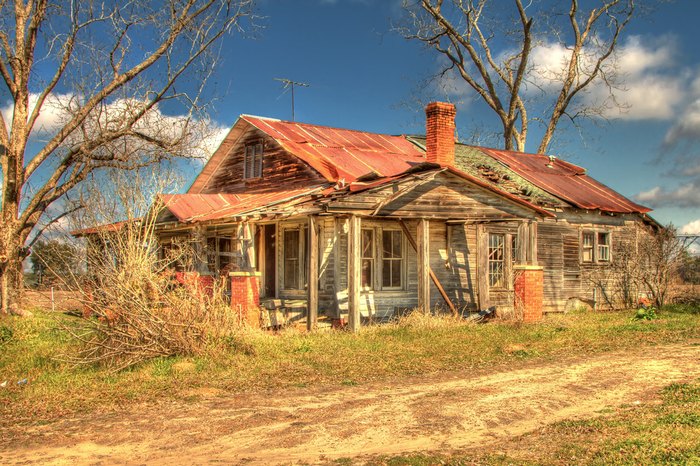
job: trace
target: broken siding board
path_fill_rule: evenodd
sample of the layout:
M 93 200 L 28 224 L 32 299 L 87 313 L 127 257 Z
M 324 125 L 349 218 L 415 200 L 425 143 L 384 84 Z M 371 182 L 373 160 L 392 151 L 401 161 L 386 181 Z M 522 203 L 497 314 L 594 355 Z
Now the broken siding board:
M 251 127 L 231 147 L 227 155 L 215 169 L 199 192 L 204 194 L 211 193 L 239 193 L 272 192 L 280 189 L 280 185 L 287 189 L 313 186 L 327 183 L 325 179 L 305 163 L 282 148 L 276 141 L 257 129 Z M 244 179 L 244 162 L 246 145 L 253 144 L 261 141 L 263 145 L 262 176 L 258 178 Z

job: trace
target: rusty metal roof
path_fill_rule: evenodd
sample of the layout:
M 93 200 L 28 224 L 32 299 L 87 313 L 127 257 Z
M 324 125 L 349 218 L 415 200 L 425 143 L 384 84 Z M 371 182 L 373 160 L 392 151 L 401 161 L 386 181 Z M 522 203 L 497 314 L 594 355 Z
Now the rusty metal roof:
M 531 154 L 487 148 L 478 147 L 476 148 L 507 166 L 515 172 L 538 187 L 562 199 L 576 207 L 589 210 L 598 210 L 616 213 L 648 213 L 651 209 L 635 203 L 608 187 L 587 175 L 585 169 L 557 158 L 544 155 Z
M 424 152 L 403 136 L 394 136 L 287 121 L 244 115 L 241 118 L 272 137 L 285 149 L 301 159 L 317 171 L 329 181 L 334 182 L 343 179 L 348 183 L 364 175 L 375 173 L 380 176 L 390 176 L 402 173 L 415 165 L 425 162 Z
M 262 208 L 307 200 L 311 194 L 319 192 L 322 188 L 315 187 L 290 190 L 278 191 L 270 193 L 242 194 L 161 194 L 160 198 L 164 205 L 180 222 L 187 223 L 200 222 L 230 218 L 253 212 Z

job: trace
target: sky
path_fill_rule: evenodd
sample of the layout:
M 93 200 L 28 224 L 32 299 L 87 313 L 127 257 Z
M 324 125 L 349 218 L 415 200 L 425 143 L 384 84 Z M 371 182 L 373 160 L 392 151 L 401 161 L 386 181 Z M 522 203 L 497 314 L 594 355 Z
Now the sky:
M 247 28 L 245 35 L 232 35 L 222 45 L 220 62 L 207 88 L 213 98 L 212 117 L 222 129 L 230 127 L 241 113 L 291 120 L 291 95 L 276 78 L 287 78 L 310 86 L 295 89 L 295 116 L 297 121 L 390 134 L 424 134 L 424 103 L 433 100 L 451 101 L 457 105 L 457 130 L 461 140 L 499 127 L 495 119 L 467 88 L 454 79 L 430 80 L 443 63 L 435 52 L 393 31 L 402 18 L 401 0 L 261 0 L 257 8 L 257 29 Z M 700 1 L 678 0 L 671 3 L 659 3 L 652 14 L 635 19 L 627 28 L 619 49 L 619 64 L 626 80 L 615 97 L 626 104 L 626 112 L 610 111 L 604 119 L 593 120 L 576 129 L 565 125 L 550 153 L 585 167 L 592 176 L 638 202 L 655 209 L 651 215 L 663 224 L 672 223 L 687 233 L 700 232 L 700 50 L 697 46 L 697 20 L 700 16 Z M 534 56 L 545 63 L 556 57 L 557 48 L 547 43 Z M 538 138 L 532 136 L 526 150 L 535 151 Z
M 211 102 L 210 114 L 217 137 L 207 141 L 211 152 L 242 113 L 291 120 L 291 94 L 277 78 L 286 78 L 309 85 L 295 90 L 295 116 L 297 121 L 388 134 L 424 134 L 424 105 L 431 101 L 447 101 L 457 104 L 457 130 L 460 140 L 498 148 L 500 141 L 490 137 L 501 126 L 494 115 L 456 75 L 435 78 L 446 62 L 436 52 L 403 37 L 395 30 L 405 17 L 401 0 L 257 0 L 254 19 L 242 22 L 243 32 L 235 31 L 219 43 L 217 66 L 211 70 L 203 98 Z M 686 233 L 700 233 L 700 49 L 697 45 L 697 20 L 700 16 L 700 0 L 637 0 L 655 6 L 654 12 L 634 18 L 625 30 L 618 47 L 616 61 L 621 81 L 613 95 L 626 111 L 614 108 L 576 128 L 563 119 L 549 153 L 586 168 L 590 175 L 637 202 L 653 208 L 652 216 L 665 225 L 671 223 Z M 43 107 L 30 150 L 39 150 L 44 134 L 59 129 L 63 116 L 60 103 L 70 102 L 76 91 L 63 83 L 50 96 L 57 104 Z M 566 49 L 545 36 L 530 55 L 537 68 L 549 73 L 561 66 Z M 527 100 L 551 97 L 557 90 L 540 77 L 523 90 Z M 532 0 L 527 7 L 537 25 L 551 18 L 535 11 L 544 2 L 547 13 L 567 4 L 559 0 Z M 160 107 L 153 116 L 177 129 L 178 110 Z M 542 129 L 532 122 L 526 151 L 536 151 Z M 583 96 L 587 103 L 607 95 L 607 89 L 597 83 Z M 193 181 L 202 164 L 188 164 L 184 170 L 185 187 Z M 498 57 L 513 46 L 496 35 L 493 54 Z M 11 119 L 10 99 L 0 88 L 0 99 L 7 104 L 0 107 L 6 121 Z M 202 78 L 193 70 L 182 85 L 196 88 Z M 39 62 L 37 76 L 52 67 L 51 61 Z M 493 0 L 494 9 L 512 5 L 509 0 Z M 139 59 L 139 47 L 133 47 L 129 59 Z M 111 102 L 116 111 L 128 100 Z M 539 107 L 530 107 L 531 117 Z

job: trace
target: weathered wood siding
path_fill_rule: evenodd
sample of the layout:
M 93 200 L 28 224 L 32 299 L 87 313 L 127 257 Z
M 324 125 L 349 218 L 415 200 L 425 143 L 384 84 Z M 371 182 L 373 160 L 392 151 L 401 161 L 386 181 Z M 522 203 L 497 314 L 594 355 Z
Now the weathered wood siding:
M 597 308 L 619 307 L 624 306 L 623 295 L 624 278 L 618 267 L 625 256 L 622 251 L 634 253 L 637 246 L 637 236 L 642 230 L 639 221 L 610 218 L 602 218 L 597 222 L 574 223 L 566 220 L 553 221 L 549 220 L 541 222 L 538 226 L 538 264 L 544 267 L 544 310 L 550 312 L 565 311 L 574 298 L 593 305 L 595 296 Z M 581 236 L 583 231 L 606 232 L 611 235 L 611 244 L 610 248 L 611 262 L 585 263 L 581 262 Z M 607 294 L 613 302 L 612 307 L 605 300 L 602 293 Z M 578 216 L 573 218 L 574 221 L 579 220 Z
M 453 303 L 459 309 L 476 309 L 476 258 L 474 253 L 476 246 L 476 234 L 474 225 L 449 225 L 441 221 L 431 221 L 429 225 L 430 235 L 430 265 Z M 360 311 L 363 318 L 372 318 L 381 319 L 403 309 L 414 309 L 418 303 L 418 283 L 417 254 L 404 236 L 404 287 L 400 290 L 361 289 Z M 336 241 L 325 240 L 327 245 L 321 263 L 330 264 L 322 273 L 322 290 L 320 295 L 326 309 L 330 309 L 337 303 L 337 316 L 346 315 L 348 310 L 347 227 L 345 218 L 338 218 L 335 223 Z M 376 229 L 377 233 L 382 229 L 399 230 L 399 223 L 394 220 L 362 218 L 360 226 L 364 229 Z M 430 291 L 431 306 L 446 310 L 447 306 L 434 283 L 431 280 Z M 407 221 L 407 226 L 412 236 L 416 239 L 417 221 Z M 381 260 L 381 253 L 377 251 L 375 261 Z M 330 293 L 335 290 L 335 300 Z M 332 262 L 335 266 L 329 267 Z
M 533 211 L 477 185 L 448 173 L 439 173 L 434 179 L 424 182 L 382 206 L 376 215 L 406 218 L 456 219 L 475 219 L 486 220 L 516 218 L 535 218 Z M 329 209 L 338 212 L 358 211 L 369 214 L 375 211 L 380 204 L 403 188 L 403 183 L 395 186 L 364 192 L 341 198 L 329 204 Z
M 204 185 L 200 193 L 242 193 L 269 192 L 278 190 L 312 186 L 325 183 L 325 179 L 301 160 L 285 151 L 277 142 L 256 128 L 252 127 L 243 133 L 236 143 L 232 145 L 228 154 L 214 170 L 208 181 Z M 244 179 L 243 175 L 244 171 L 243 166 L 246 145 L 263 142 L 262 176 L 258 178 Z

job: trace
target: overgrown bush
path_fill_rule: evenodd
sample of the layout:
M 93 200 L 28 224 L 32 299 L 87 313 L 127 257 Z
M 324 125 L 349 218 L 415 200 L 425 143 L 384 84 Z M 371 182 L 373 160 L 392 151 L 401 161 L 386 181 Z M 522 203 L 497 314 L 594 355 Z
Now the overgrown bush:
M 78 326 L 65 328 L 81 345 L 81 349 L 68 359 L 78 364 L 98 364 L 119 370 L 152 358 L 174 356 L 192 356 L 202 354 L 240 324 L 223 297 L 221 283 L 203 275 L 176 272 L 174 264 L 189 264 L 191 269 L 197 270 L 196 264 L 207 264 L 196 244 L 186 242 L 173 249 L 164 257 L 159 253 L 155 227 L 159 206 L 151 204 L 153 197 L 139 191 L 139 186 L 149 186 L 144 180 L 126 180 L 122 177 L 115 180 L 113 193 L 106 193 L 104 188 L 90 194 L 93 211 L 84 221 L 91 226 L 103 219 L 114 218 L 111 213 L 117 211 L 130 220 L 110 224 L 106 227 L 90 229 L 86 236 L 87 278 L 78 284 L 85 319 Z M 118 205 L 108 203 L 115 198 Z

